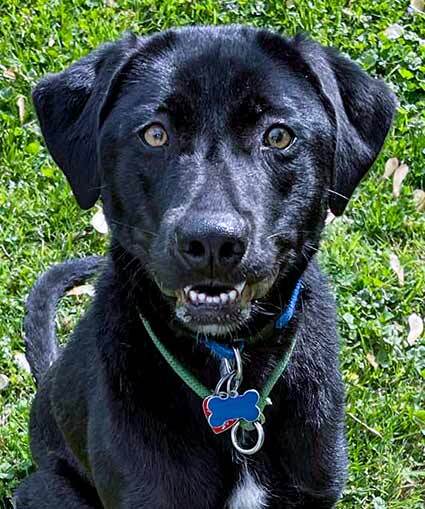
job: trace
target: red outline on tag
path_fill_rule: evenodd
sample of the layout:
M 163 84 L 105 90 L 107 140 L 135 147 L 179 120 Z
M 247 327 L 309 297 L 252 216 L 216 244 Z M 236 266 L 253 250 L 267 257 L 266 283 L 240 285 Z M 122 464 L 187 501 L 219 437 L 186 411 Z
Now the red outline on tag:
M 224 432 L 231 428 L 234 424 L 235 425 L 238 420 L 239 419 L 230 419 L 226 421 L 225 421 L 223 425 L 221 426 L 217 426 L 215 427 L 210 425 L 210 426 L 212 430 L 215 434 L 219 434 Z M 208 403 L 212 396 L 208 396 L 208 397 L 204 399 L 202 404 L 203 412 L 209 424 L 209 417 L 212 413 L 208 407 Z

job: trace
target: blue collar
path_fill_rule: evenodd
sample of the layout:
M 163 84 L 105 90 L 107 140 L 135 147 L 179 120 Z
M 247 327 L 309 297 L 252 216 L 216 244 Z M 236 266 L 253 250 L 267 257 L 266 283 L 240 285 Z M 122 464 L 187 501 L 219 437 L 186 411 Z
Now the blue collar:
M 303 285 L 302 281 L 300 278 L 295 286 L 288 303 L 276 320 L 274 327 L 276 330 L 280 330 L 287 326 L 293 317 L 295 312 L 296 307 Z M 234 353 L 232 347 L 217 342 L 204 336 L 201 340 L 204 346 L 211 350 L 214 355 L 219 358 L 225 358 L 230 360 L 234 360 Z M 237 347 L 242 351 L 245 344 L 245 340 L 242 339 L 234 341 L 233 346 Z

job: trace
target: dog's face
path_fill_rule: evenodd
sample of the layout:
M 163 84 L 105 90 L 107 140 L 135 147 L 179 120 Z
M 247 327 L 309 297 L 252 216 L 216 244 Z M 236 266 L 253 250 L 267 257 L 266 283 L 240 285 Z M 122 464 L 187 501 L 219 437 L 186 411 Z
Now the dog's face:
M 381 82 L 371 79 L 346 59 L 305 39 L 288 40 L 269 32 L 234 26 L 218 28 L 194 28 L 167 32 L 143 39 L 129 37 L 89 55 L 64 72 L 44 79 L 33 93 L 42 129 L 51 153 L 66 174 L 82 208 L 91 207 L 101 193 L 112 234 L 125 249 L 141 261 L 150 277 L 154 279 L 183 325 L 195 331 L 219 336 L 234 330 L 251 319 L 253 303 L 266 296 L 277 279 L 301 271 L 316 250 L 328 207 L 340 215 L 355 187 L 374 160 L 389 128 L 394 110 L 394 97 Z
M 331 123 L 314 87 L 299 73 L 273 59 L 255 38 L 217 36 L 212 40 L 202 31 L 164 39 L 156 54 L 147 48 L 126 70 L 126 83 L 121 85 L 120 95 L 100 128 L 99 150 L 108 216 L 115 235 L 132 254 L 142 259 L 164 293 L 175 300 L 177 317 L 191 329 L 213 334 L 228 331 L 250 317 L 252 301 L 264 296 L 280 272 L 292 271 L 300 253 L 317 244 L 317 232 L 327 208 L 326 189 L 330 187 L 334 139 Z

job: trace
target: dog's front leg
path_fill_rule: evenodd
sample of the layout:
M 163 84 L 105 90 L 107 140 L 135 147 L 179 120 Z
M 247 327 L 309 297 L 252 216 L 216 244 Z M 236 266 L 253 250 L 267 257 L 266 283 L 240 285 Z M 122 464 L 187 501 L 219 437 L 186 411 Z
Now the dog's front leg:
M 113 430 L 107 425 L 108 419 L 103 419 L 103 430 L 89 437 L 90 462 L 93 481 L 105 509 L 215 509 L 224 508 L 227 500 L 237 480 L 237 473 L 229 456 L 221 454 L 219 449 L 208 445 L 216 437 L 202 436 L 202 428 L 187 433 L 182 430 L 177 431 L 161 422 L 143 418 L 142 423 L 134 415 L 132 420 L 127 419 L 127 428 L 124 424 L 115 422 Z M 113 431 L 117 429 L 124 430 L 119 434 Z
M 233 474 L 225 470 L 226 478 L 214 462 L 210 464 L 207 459 L 204 463 L 194 456 L 182 456 L 182 461 L 175 459 L 173 450 L 163 456 L 160 451 L 155 451 L 152 455 L 147 451 L 138 450 L 139 462 L 129 457 L 128 464 L 124 467 L 116 462 L 109 462 L 108 478 L 102 478 L 102 474 L 95 473 L 95 481 L 104 509 L 216 509 L 223 508 L 232 488 Z M 98 463 L 104 475 L 107 471 Z M 110 476 L 112 470 L 116 475 Z
M 21 485 L 17 491 L 14 498 L 14 509 L 102 509 L 102 506 L 93 488 L 85 484 L 80 483 L 80 479 L 62 475 L 61 469 L 58 465 L 54 470 L 41 469 L 27 478 Z

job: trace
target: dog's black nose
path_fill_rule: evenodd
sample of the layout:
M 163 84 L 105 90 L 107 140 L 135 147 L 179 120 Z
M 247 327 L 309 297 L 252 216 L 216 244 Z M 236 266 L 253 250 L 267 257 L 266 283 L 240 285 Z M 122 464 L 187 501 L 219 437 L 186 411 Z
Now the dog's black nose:
M 177 241 L 177 248 L 180 256 L 194 269 L 204 269 L 206 268 L 227 270 L 232 269 L 238 266 L 244 255 L 246 250 L 247 238 L 247 230 L 241 218 L 224 215 L 218 218 L 195 218 L 185 219 L 177 229 L 176 235 Z

